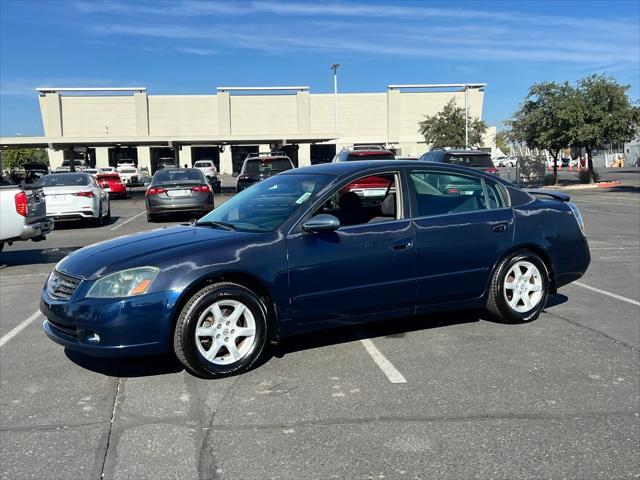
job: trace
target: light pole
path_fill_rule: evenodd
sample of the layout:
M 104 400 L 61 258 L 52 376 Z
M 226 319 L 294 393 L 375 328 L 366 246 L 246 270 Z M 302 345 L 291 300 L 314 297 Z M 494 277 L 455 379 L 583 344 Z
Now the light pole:
M 340 65 L 341 64 L 332 64 L 331 69 L 333 70 L 334 80 L 334 102 L 335 124 L 335 131 L 337 134 L 338 130 L 338 111 L 337 88 L 337 71 Z
M 468 86 L 469 85 L 465 84 L 464 88 L 465 116 L 465 149 L 469 149 L 468 142 Z

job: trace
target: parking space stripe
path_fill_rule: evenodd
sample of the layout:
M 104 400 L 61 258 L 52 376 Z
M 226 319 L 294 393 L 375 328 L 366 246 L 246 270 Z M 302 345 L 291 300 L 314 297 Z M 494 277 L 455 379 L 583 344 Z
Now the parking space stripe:
M 377 365 L 387 377 L 391 383 L 397 384 L 402 383 L 406 383 L 406 379 L 404 377 L 384 355 L 382 354 L 371 340 L 366 338 L 359 340 Z
M 19 324 L 2 337 L 0 339 L 0 347 L 4 346 L 5 344 L 24 329 L 41 315 L 40 311 L 36 311 L 28 318 Z
M 584 200 L 580 198 L 573 198 L 574 202 L 578 204 L 581 203 L 590 203 L 608 205 L 612 205 L 628 207 L 632 207 L 636 208 L 640 206 L 638 203 L 634 203 L 628 204 L 630 203 L 611 202 L 607 202 L 588 200 Z
M 146 213 L 146 210 L 145 210 L 128 219 L 121 223 L 111 228 L 111 230 L 115 230 L 130 222 L 140 216 Z
M 616 299 L 630 303 L 637 306 L 640 306 L 640 302 L 626 297 L 615 294 L 614 293 L 599 289 L 585 284 L 577 281 L 572 284 L 582 287 L 586 289 L 591 290 Z

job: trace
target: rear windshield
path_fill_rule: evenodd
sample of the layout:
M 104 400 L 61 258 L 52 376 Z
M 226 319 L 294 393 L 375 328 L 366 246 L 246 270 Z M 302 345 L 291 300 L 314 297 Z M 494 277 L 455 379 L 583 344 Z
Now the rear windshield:
M 280 172 L 288 170 L 292 168 L 291 161 L 288 159 L 278 158 L 280 159 L 263 159 L 247 160 L 242 173 L 252 175 L 253 174 L 275 172 Z
M 188 183 L 200 182 L 204 183 L 204 178 L 202 174 L 199 170 L 187 169 L 182 170 L 160 170 L 154 175 L 153 182 L 156 185 L 161 184 Z
M 50 175 L 44 175 L 40 181 L 40 185 L 43 187 L 68 186 L 85 186 L 90 184 L 90 177 L 86 174 L 78 174 L 68 173 L 70 174 Z
M 395 156 L 391 153 L 373 153 L 369 154 L 350 154 L 347 159 L 348 161 L 367 160 L 394 160 Z
M 209 161 L 197 161 L 194 166 L 197 167 L 209 167 L 213 165 L 213 163 Z
M 100 180 L 118 180 L 120 179 L 119 175 L 115 174 L 106 174 L 102 175 L 98 175 L 97 178 Z
M 446 154 L 445 157 L 445 163 L 455 164 L 470 167 L 494 167 L 492 162 L 489 154 L 484 155 L 480 154 Z

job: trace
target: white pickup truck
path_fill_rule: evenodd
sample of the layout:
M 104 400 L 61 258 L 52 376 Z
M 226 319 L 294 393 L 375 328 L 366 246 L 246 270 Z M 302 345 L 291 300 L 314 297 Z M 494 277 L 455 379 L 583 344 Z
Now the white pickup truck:
M 46 235 L 53 230 L 54 222 L 46 216 L 46 204 L 43 189 L 36 185 L 27 185 L 7 184 L 0 178 L 0 252 L 6 243 L 10 245 L 16 241 L 28 240 L 37 241 L 44 240 Z

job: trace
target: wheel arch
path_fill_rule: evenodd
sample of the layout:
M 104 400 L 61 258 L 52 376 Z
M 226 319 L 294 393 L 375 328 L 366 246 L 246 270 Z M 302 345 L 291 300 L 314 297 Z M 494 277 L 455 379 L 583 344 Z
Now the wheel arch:
M 545 248 L 539 245 L 531 243 L 525 243 L 523 244 L 513 245 L 497 260 L 493 266 L 489 277 L 489 281 L 485 290 L 485 296 L 488 292 L 488 287 L 496 271 L 502 260 L 518 251 L 528 250 L 536 254 L 544 263 L 549 274 L 549 294 L 557 294 L 557 284 L 553 264 L 550 257 Z
M 172 328 L 174 330 L 178 318 L 183 307 L 195 293 L 208 285 L 223 282 L 231 282 L 246 287 L 258 296 L 264 305 L 269 334 L 269 340 L 273 343 L 279 342 L 280 337 L 277 319 L 277 311 L 271 294 L 265 283 L 254 275 L 245 272 L 235 271 L 227 272 L 216 272 L 205 275 L 190 283 L 183 291 L 180 295 L 175 305 Z

